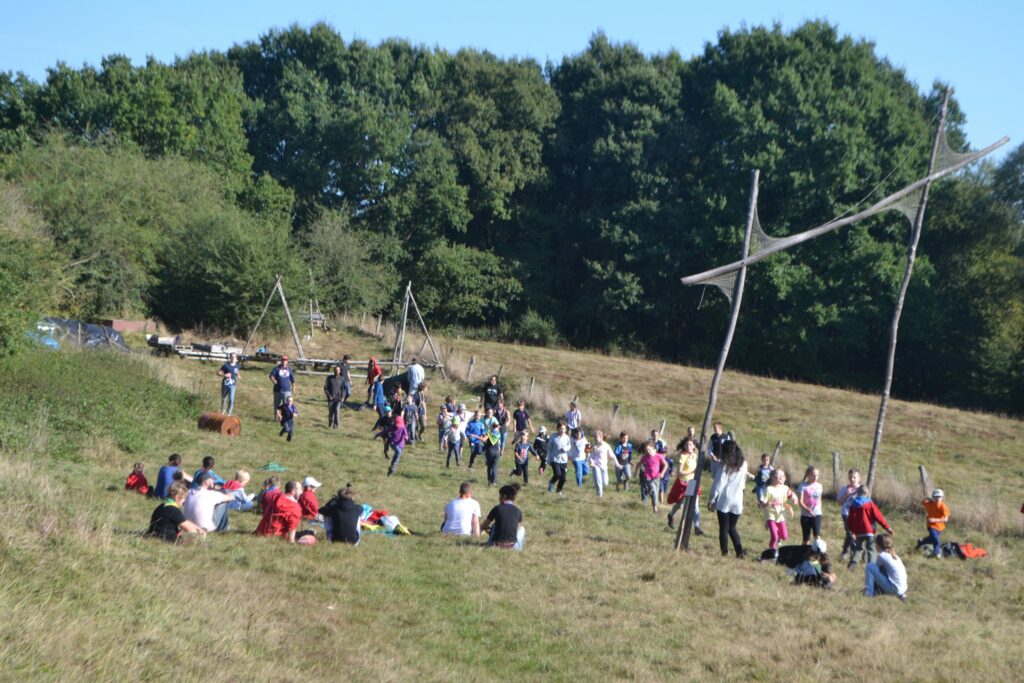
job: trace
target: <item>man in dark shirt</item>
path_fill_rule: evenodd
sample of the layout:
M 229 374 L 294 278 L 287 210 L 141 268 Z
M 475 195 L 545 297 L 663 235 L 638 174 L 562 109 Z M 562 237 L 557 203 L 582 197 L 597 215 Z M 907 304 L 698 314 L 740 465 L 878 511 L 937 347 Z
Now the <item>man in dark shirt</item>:
M 333 374 L 326 378 L 324 386 L 324 392 L 328 402 L 328 422 L 329 428 L 338 429 L 340 421 L 340 407 L 345 398 L 345 389 L 341 366 L 335 365 L 333 368 Z
M 172 543 L 176 541 L 181 533 L 195 533 L 205 538 L 206 533 L 202 528 L 186 519 L 181 507 L 188 493 L 188 487 L 183 481 L 176 481 L 168 488 L 168 496 L 152 513 L 147 535 Z
M 362 506 L 353 500 L 354 493 L 349 485 L 347 487 L 338 491 L 336 496 L 320 509 L 320 513 L 324 518 L 329 537 L 332 542 L 342 542 L 354 545 L 358 544 L 360 539 L 359 522 L 362 511 Z
M 487 383 L 483 388 L 483 404 L 485 409 L 488 408 L 497 409 L 499 399 L 501 399 L 503 395 L 502 389 L 498 383 L 498 379 L 497 375 L 492 375 Z
M 519 485 L 504 485 L 499 491 L 499 504 L 491 509 L 481 528 L 481 532 L 490 532 L 487 545 L 499 548 L 508 549 L 523 550 L 525 537 L 525 530 L 522 524 L 523 516 L 521 509 L 514 502 L 519 489 Z
M 280 406 L 284 404 L 287 398 L 293 394 L 295 378 L 289 366 L 289 359 L 287 355 L 282 355 L 280 364 L 274 367 L 269 376 L 274 388 L 274 403 L 275 415 Z

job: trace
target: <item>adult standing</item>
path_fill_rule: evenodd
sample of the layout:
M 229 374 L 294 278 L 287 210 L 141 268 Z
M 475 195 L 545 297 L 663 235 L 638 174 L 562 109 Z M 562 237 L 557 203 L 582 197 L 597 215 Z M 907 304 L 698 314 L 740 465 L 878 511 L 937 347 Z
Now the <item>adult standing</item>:
M 288 397 L 293 395 L 295 383 L 294 375 L 289 365 L 289 356 L 283 355 L 279 364 L 273 368 L 269 375 L 270 381 L 272 382 L 274 391 L 274 414 L 276 419 L 278 409 L 285 403 Z
M 740 537 L 736 528 L 738 520 L 743 510 L 743 495 L 748 476 L 748 468 L 741 450 L 734 440 L 722 443 L 719 473 L 715 479 L 708 506 L 709 510 L 716 512 L 718 519 L 720 548 L 723 556 L 728 555 L 728 543 L 731 539 L 737 558 L 742 559 L 745 555 Z
M 567 432 L 567 427 L 564 422 L 559 422 L 557 429 L 557 434 L 548 439 L 547 448 L 547 462 L 553 473 L 548 488 L 549 493 L 556 492 L 561 495 L 565 484 L 569 454 L 572 448 L 572 441 Z
M 229 527 L 228 520 L 228 504 L 233 500 L 233 496 L 214 489 L 214 477 L 208 472 L 204 472 L 197 477 L 199 484 L 198 488 L 191 489 L 183 507 L 183 511 L 186 518 L 207 532 L 222 531 L 227 531 Z
M 348 401 L 352 393 L 351 372 L 350 355 L 345 354 L 342 359 L 341 368 L 342 388 L 343 386 L 342 407 Z
M 720 467 L 722 449 L 722 445 L 732 439 L 731 434 L 724 432 L 724 427 L 722 422 L 715 422 L 713 426 L 713 434 L 709 437 L 708 446 L 711 460 L 710 467 L 714 477 L 717 478 Z
M 472 485 L 468 482 L 464 482 L 460 485 L 459 497 L 452 499 L 445 508 L 444 519 L 441 528 L 442 533 L 448 535 L 457 535 L 477 537 L 480 533 L 481 511 L 480 505 L 472 496 Z
M 499 399 L 497 407 L 494 412 L 494 416 L 498 423 L 500 436 L 499 449 L 502 454 L 506 445 L 509 425 L 511 420 L 511 416 L 505 405 L 504 399 Z
M 492 375 L 482 389 L 484 409 L 489 408 L 496 409 L 499 401 L 503 396 L 503 392 L 498 380 L 497 375 Z
M 423 367 L 418 361 L 417 357 L 413 356 L 410 360 L 407 370 L 408 386 L 408 394 L 415 397 L 425 378 L 425 371 Z
M 366 405 L 374 405 L 373 397 L 375 389 L 375 382 L 377 378 L 382 376 L 383 372 L 380 367 L 376 358 L 371 356 L 367 363 L 367 394 Z
M 228 415 L 232 415 L 235 398 L 236 388 L 239 377 L 240 364 L 236 353 L 230 353 L 228 361 L 224 363 L 218 371 L 217 375 L 222 378 L 221 387 L 221 413 Z
M 338 429 L 340 422 L 340 408 L 344 400 L 345 395 L 344 380 L 342 374 L 342 367 L 336 364 L 332 370 L 333 374 L 328 376 L 325 380 L 323 389 L 328 403 L 328 424 L 329 428 Z
M 390 405 L 385 394 L 383 379 L 383 374 L 378 374 L 374 380 L 371 388 L 373 399 L 373 404 L 379 416 L 383 417 L 386 408 L 391 409 Z

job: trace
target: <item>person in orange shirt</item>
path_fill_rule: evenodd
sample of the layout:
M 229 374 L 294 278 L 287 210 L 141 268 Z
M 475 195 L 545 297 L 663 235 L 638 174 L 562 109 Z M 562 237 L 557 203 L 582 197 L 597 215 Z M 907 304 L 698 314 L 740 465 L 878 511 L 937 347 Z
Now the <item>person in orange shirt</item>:
M 287 481 L 283 493 L 274 497 L 270 505 L 265 506 L 263 516 L 255 532 L 259 536 L 278 536 L 284 538 L 290 543 L 295 543 L 295 535 L 302 518 L 302 511 L 297 498 L 302 494 L 302 486 L 297 480 Z
M 932 557 L 937 559 L 942 557 L 940 536 L 950 515 L 950 511 L 944 500 L 944 492 L 937 488 L 933 490 L 931 498 L 923 500 L 923 505 L 927 514 L 927 527 L 928 535 L 918 541 L 916 548 L 919 549 L 923 546 L 930 544 L 934 547 Z

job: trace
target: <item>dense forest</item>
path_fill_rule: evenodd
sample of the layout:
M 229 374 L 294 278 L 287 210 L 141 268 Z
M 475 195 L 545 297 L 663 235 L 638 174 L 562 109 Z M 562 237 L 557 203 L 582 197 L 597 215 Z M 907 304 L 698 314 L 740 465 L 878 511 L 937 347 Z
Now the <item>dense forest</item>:
M 678 278 L 738 257 L 751 169 L 761 169 L 759 215 L 767 233 L 784 236 L 822 223 L 924 176 L 943 83 L 923 91 L 865 42 L 851 39 L 826 22 L 808 22 L 790 33 L 773 26 L 722 32 L 696 56 L 648 55 L 597 33 L 582 52 L 545 65 L 467 49 L 453 53 L 399 41 L 347 43 L 328 25 L 278 30 L 230 49 L 137 66 L 115 54 L 95 66 L 54 65 L 43 82 L 0 72 L 0 346 L 15 351 L 38 314 L 59 312 L 80 317 L 155 316 L 175 327 L 205 326 L 242 333 L 252 325 L 277 272 L 297 301 L 307 296 L 312 274 L 322 307 L 393 312 L 406 281 L 411 279 L 430 323 L 529 343 L 570 345 L 699 364 L 714 362 L 729 305 L 719 292 L 681 286 Z M 902 323 L 894 394 L 1020 414 L 1024 409 L 1024 145 L 996 164 L 983 164 L 933 187 L 916 269 Z M 749 371 L 875 390 L 881 383 L 890 316 L 906 256 L 909 224 L 893 211 L 754 266 L 730 364 Z M 964 139 L 964 113 L 953 98 L 950 142 L 957 148 L 991 143 Z

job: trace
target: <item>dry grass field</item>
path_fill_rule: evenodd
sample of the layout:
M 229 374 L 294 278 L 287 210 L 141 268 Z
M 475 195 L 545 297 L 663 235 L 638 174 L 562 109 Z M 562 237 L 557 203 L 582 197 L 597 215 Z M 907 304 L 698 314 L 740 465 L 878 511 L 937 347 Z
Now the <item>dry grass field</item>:
M 396 476 L 387 479 L 379 442 L 370 441 L 371 411 L 344 411 L 341 431 L 328 431 L 319 378 L 299 377 L 296 440 L 288 445 L 276 436 L 265 366 L 252 365 L 242 375 L 236 412 L 243 420 L 243 436 L 232 440 L 194 430 L 196 416 L 220 403 L 215 366 L 191 361 L 42 351 L 0 365 L 0 612 L 0 671 L 3 679 L 34 680 L 568 680 L 1016 680 L 1024 663 L 1024 578 L 1020 507 L 1024 494 L 1024 425 L 1018 420 L 894 400 L 882 453 L 879 497 L 909 571 L 910 601 L 861 596 L 862 573 L 842 570 L 832 593 L 796 587 L 779 568 L 719 555 L 711 514 L 691 553 L 675 555 L 664 516 L 642 507 L 635 491 L 597 498 L 590 487 L 551 497 L 538 477 L 519 496 L 528 534 L 524 553 L 493 551 L 438 535 L 444 505 L 464 478 L 478 482 L 476 496 L 486 512 L 498 497 L 483 484 L 483 470 L 446 469 L 433 441 L 409 449 Z M 368 537 L 357 547 L 295 547 L 250 535 L 258 520 L 253 514 L 235 514 L 231 531 L 198 546 L 174 547 L 138 537 L 156 503 L 121 489 L 133 461 L 144 460 L 151 479 L 171 451 L 181 452 L 190 471 L 211 453 L 222 476 L 276 459 L 298 479 L 310 473 L 325 483 L 321 503 L 332 489 L 351 481 L 361 501 L 392 510 L 415 534 L 409 538 Z M 665 421 L 669 441 L 702 418 L 710 371 L 585 353 L 446 339 L 437 340 L 456 379 L 464 378 L 470 356 L 476 356 L 473 386 L 433 379 L 431 411 L 449 390 L 469 404 L 480 381 L 500 367 L 510 396 L 524 395 L 534 376 L 533 423 L 551 425 L 570 397 L 579 396 L 586 424 L 639 431 Z M 872 396 L 727 372 L 717 413 L 752 457 L 783 440 L 783 460 L 794 471 L 816 462 L 831 487 L 831 451 L 840 451 L 843 467 L 865 466 L 878 400 Z M 925 525 L 915 506 L 919 463 L 946 492 L 953 516 L 946 538 L 977 543 L 991 552 L 983 561 L 929 560 L 912 550 Z M 306 342 L 309 356 L 389 354 L 388 341 L 350 327 Z M 750 495 L 739 528 L 751 552 L 768 543 L 762 517 Z M 837 550 L 842 528 L 835 503 L 826 503 L 823 535 Z M 411 336 L 405 348 L 420 349 L 419 339 Z

